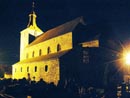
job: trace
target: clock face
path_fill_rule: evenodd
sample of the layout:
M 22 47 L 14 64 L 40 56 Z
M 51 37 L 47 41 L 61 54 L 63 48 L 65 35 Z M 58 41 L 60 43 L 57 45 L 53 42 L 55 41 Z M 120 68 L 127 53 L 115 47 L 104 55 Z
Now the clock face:
M 36 37 L 38 35 L 36 30 L 29 30 L 29 34 Z
M 35 30 L 29 28 L 28 32 L 26 33 L 28 33 L 33 36 L 34 36 Z

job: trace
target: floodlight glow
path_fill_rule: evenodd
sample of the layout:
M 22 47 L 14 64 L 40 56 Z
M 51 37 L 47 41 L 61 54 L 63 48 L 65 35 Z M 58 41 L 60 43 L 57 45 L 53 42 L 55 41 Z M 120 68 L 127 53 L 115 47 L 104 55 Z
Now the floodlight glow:
M 126 53 L 128 54 L 125 54 L 125 63 L 128 65 L 130 65 L 130 53 Z

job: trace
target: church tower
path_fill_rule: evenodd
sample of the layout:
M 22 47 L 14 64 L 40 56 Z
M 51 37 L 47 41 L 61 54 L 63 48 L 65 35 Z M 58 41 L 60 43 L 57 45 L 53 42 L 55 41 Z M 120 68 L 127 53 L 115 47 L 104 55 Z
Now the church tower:
M 36 21 L 36 17 L 37 17 L 34 10 L 34 3 L 33 1 L 32 7 L 32 11 L 29 15 L 29 21 L 26 29 L 25 29 L 20 32 L 21 36 L 20 43 L 20 60 L 24 59 L 23 58 L 23 54 L 22 56 L 23 51 L 26 47 L 27 45 L 28 47 L 28 43 L 29 44 L 31 39 L 29 38 L 31 37 L 35 38 L 43 33 L 43 31 L 37 26 Z

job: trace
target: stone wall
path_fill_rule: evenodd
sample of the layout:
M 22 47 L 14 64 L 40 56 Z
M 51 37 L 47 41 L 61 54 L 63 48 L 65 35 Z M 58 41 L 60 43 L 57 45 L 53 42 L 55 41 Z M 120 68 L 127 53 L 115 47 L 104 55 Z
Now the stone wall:
M 59 77 L 60 73 L 59 72 L 59 59 L 55 58 L 56 59 L 53 59 L 42 61 L 37 62 L 23 63 L 22 64 L 18 63 L 14 65 L 13 66 L 13 79 L 20 79 L 24 78 L 28 79 L 30 78 L 31 80 L 40 81 L 38 80 L 42 79 L 46 82 L 49 83 L 53 82 L 56 86 L 58 83 L 60 75 Z M 35 68 L 36 67 L 38 68 Z
M 72 32 L 68 32 L 70 33 L 67 33 L 63 35 L 56 37 L 40 43 L 29 47 L 25 48 L 22 54 L 21 53 L 22 57 L 21 55 L 22 59 L 20 60 L 25 60 L 26 59 L 40 56 L 39 53 L 40 49 L 41 51 L 41 55 L 47 55 L 48 54 L 47 50 L 49 46 L 50 48 L 50 53 L 56 53 L 57 51 L 57 45 L 59 44 L 61 47 L 61 51 L 68 50 L 68 49 L 72 49 L 73 45 L 72 47 Z M 32 55 L 34 51 L 34 56 L 32 56 Z

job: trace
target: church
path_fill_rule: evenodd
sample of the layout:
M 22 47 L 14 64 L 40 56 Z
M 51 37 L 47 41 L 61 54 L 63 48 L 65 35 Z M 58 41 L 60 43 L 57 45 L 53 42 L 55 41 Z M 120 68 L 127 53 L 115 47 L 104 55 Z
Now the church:
M 60 81 L 64 81 L 63 82 L 72 80 L 76 81 L 81 84 L 94 85 L 98 85 L 100 86 L 104 80 L 109 80 L 104 78 L 104 75 L 109 71 L 105 71 L 108 69 L 108 65 L 106 65 L 102 62 L 107 62 L 106 57 L 111 56 L 109 51 L 105 50 L 105 51 L 99 46 L 103 44 L 100 40 L 101 35 L 99 34 L 95 34 L 95 36 L 91 36 L 93 32 L 92 31 L 90 36 L 88 33 L 89 31 L 86 24 L 85 23 L 83 17 L 79 17 L 49 30 L 44 32 L 37 26 L 36 21 L 36 12 L 32 11 L 29 16 L 29 20 L 28 24 L 26 28 L 20 32 L 20 61 L 12 65 L 12 78 L 15 79 L 19 79 L 26 78 L 27 80 L 38 81 L 42 79 L 47 83 L 53 83 L 57 86 Z M 103 53 L 104 57 L 102 55 Z

